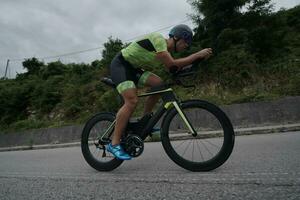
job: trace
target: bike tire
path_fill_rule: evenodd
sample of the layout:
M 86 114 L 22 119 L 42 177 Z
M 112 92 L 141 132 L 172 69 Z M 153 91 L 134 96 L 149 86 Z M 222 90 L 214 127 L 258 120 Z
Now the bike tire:
M 204 157 L 200 151 L 204 149 L 210 145 L 209 143 L 213 144 L 212 141 L 220 143 L 220 150 L 216 150 L 216 154 L 210 159 L 199 161 L 189 160 L 178 153 L 174 144 L 177 142 L 176 146 L 179 146 L 178 143 L 181 142 L 180 145 L 184 144 L 186 139 L 178 139 L 176 140 L 171 138 L 176 138 L 174 132 L 177 133 L 174 130 L 172 136 L 172 130 L 170 129 L 170 125 L 172 121 L 176 120 L 175 116 L 179 116 L 177 110 L 174 108 L 170 109 L 164 118 L 162 124 L 161 139 L 163 147 L 170 159 L 183 168 L 192 171 L 209 171 L 217 168 L 223 164 L 229 157 L 233 150 L 235 137 L 233 128 L 231 123 L 229 119 L 226 115 L 221 109 L 214 105 L 206 101 L 198 100 L 189 100 L 181 103 L 180 106 L 185 114 L 187 109 L 189 113 L 193 113 L 196 109 L 200 111 L 205 114 L 210 115 L 208 119 L 214 120 L 220 124 L 220 130 L 218 134 L 216 130 L 215 136 L 208 135 L 209 131 L 205 131 L 208 132 L 202 135 L 200 130 L 197 137 L 201 137 L 204 139 L 196 139 L 198 138 L 191 139 L 193 146 L 192 152 L 194 155 L 194 146 L 198 146 L 195 151 L 199 151 L 200 155 L 196 158 Z M 200 121 L 195 122 L 191 124 L 194 125 L 200 123 Z M 203 125 L 208 126 L 207 122 Z M 223 133 L 223 142 L 221 136 Z M 207 146 L 205 148 L 201 147 L 205 145 Z M 191 135 L 187 137 L 193 138 Z M 176 124 L 175 125 L 179 127 L 181 126 Z M 187 150 L 185 149 L 184 155 Z M 196 116 L 198 114 L 193 114 Z M 200 126 L 199 130 L 202 128 Z
M 102 112 L 104 113 L 99 113 L 97 114 L 87 121 L 82 132 L 81 139 L 81 147 L 82 153 L 84 158 L 90 166 L 99 171 L 111 171 L 118 167 L 122 164 L 123 160 L 116 159 L 115 157 L 111 158 L 111 160 L 105 161 L 100 160 L 100 157 L 95 156 L 91 151 L 90 147 L 93 147 L 93 144 L 89 146 L 89 139 L 92 139 L 91 134 L 97 125 L 98 125 L 102 122 L 113 122 L 115 119 L 115 114 L 106 112 Z M 103 132 L 105 130 L 98 130 Z M 96 131 L 98 131 L 97 128 Z M 97 146 L 96 149 L 97 151 Z

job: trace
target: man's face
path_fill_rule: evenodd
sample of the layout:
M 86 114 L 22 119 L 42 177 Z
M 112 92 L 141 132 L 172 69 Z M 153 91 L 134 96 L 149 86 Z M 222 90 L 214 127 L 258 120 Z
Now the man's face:
M 184 39 L 180 39 L 177 43 L 176 46 L 176 50 L 179 52 L 181 52 L 187 49 L 189 45 L 187 43 Z

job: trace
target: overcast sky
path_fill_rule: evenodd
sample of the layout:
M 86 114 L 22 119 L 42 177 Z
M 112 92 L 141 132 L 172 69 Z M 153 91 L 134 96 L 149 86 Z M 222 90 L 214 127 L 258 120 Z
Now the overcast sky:
M 192 13 L 192 7 L 184 0 L 81 0 L 0 0 L 0 77 L 4 76 L 7 58 L 11 60 L 8 73 L 8 77 L 14 77 L 17 71 L 20 73 L 24 71 L 20 60 L 14 62 L 14 59 L 21 59 L 35 56 L 39 58 L 54 56 L 99 47 L 111 36 L 126 41 L 141 35 L 151 32 L 183 22 L 191 26 L 191 21 L 187 20 L 187 14 Z M 60 59 L 63 63 L 76 62 L 85 62 L 89 63 L 94 60 L 101 58 L 101 49 L 95 50 L 69 56 L 63 56 L 51 59 L 44 59 L 45 63 Z M 290 8 L 300 3 L 300 0 L 274 0 L 276 11 L 281 7 Z M 167 36 L 169 27 L 159 32 Z

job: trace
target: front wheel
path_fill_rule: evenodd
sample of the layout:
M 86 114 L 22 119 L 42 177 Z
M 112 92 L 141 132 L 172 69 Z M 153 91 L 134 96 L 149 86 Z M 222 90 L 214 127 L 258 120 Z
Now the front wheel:
M 234 131 L 230 120 L 222 110 L 216 106 L 208 102 L 200 100 L 190 100 L 182 103 L 180 107 L 197 133 L 197 137 L 192 135 L 180 115 L 174 107 L 168 112 L 163 121 L 161 135 L 162 144 L 167 154 L 175 163 L 184 168 L 191 171 L 210 171 L 220 166 L 229 158 L 234 146 Z
M 99 113 L 91 118 L 86 124 L 82 132 L 81 141 L 81 147 L 83 156 L 90 166 L 99 171 L 110 171 L 116 168 L 121 165 L 123 161 L 117 159 L 110 153 L 106 151 L 107 144 L 111 141 L 110 137 L 113 130 L 115 119 L 115 115 L 112 113 Z M 107 132 L 107 129 L 112 130 L 109 132 Z M 103 134 L 107 133 L 107 135 Z

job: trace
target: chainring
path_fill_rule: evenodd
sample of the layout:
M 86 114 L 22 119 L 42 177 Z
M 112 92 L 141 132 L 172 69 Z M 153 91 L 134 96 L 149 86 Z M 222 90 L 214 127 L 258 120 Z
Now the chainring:
M 144 143 L 142 139 L 139 136 L 135 135 L 128 135 L 125 139 L 123 145 L 124 150 L 131 156 L 133 157 L 137 157 L 139 156 L 143 153 L 144 149 Z

